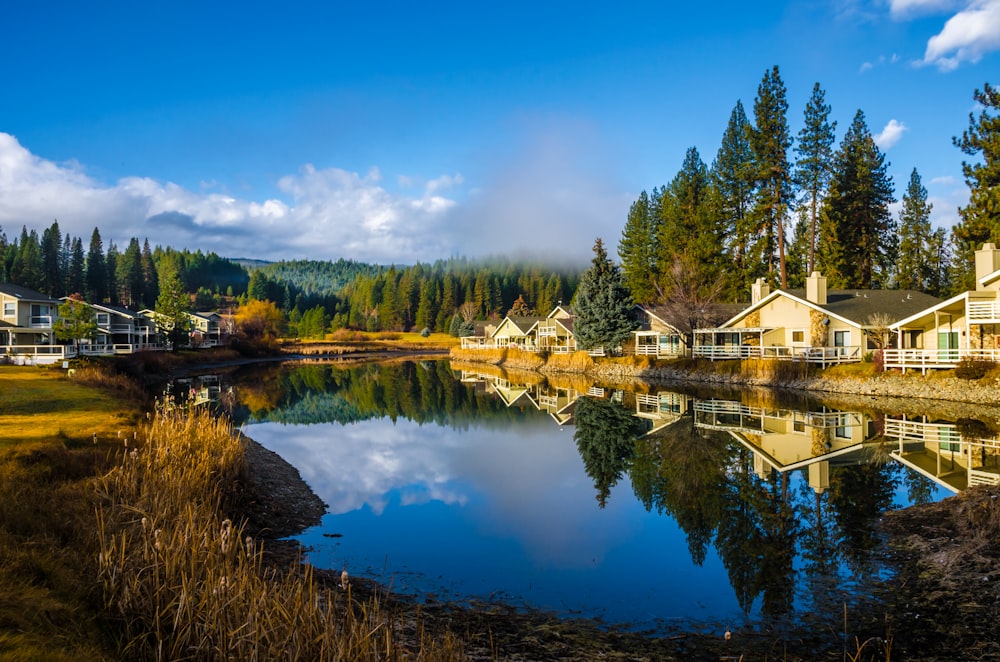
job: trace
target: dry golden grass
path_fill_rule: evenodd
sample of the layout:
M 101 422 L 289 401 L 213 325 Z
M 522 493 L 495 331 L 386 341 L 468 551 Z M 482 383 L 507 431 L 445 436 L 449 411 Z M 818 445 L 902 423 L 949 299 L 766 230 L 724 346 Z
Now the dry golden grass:
M 261 544 L 243 535 L 241 526 L 224 517 L 244 458 L 242 440 L 223 422 L 202 411 L 182 409 L 168 403 L 159 407 L 149 426 L 119 464 L 99 481 L 102 500 L 97 519 L 100 542 L 99 573 L 106 607 L 122 625 L 121 653 L 129 659 L 390 660 L 412 659 L 401 639 L 398 626 L 376 600 L 355 601 L 350 590 L 321 587 L 308 566 L 295 566 L 280 574 L 264 567 Z M 421 640 L 416 659 L 462 659 L 460 644 L 450 635 L 437 641 Z
M 545 365 L 545 360 L 540 354 L 513 347 L 509 347 L 505 350 L 505 354 L 502 365 L 507 368 L 514 368 L 524 370 L 536 370 Z
M 99 608 L 92 602 L 94 569 L 93 496 L 91 481 L 118 444 L 118 435 L 128 429 L 137 416 L 138 406 L 116 390 L 98 389 L 68 380 L 62 370 L 4 366 L 0 368 L 0 595 L 0 660 L 98 660 L 118 657 L 106 650 L 98 620 Z
M 452 347 L 449 354 L 452 359 L 474 363 L 480 363 L 498 365 L 502 363 L 506 357 L 507 350 L 502 348 L 480 349 L 471 350 L 458 347 Z
M 555 354 L 550 355 L 546 364 L 546 369 L 551 371 L 572 372 L 585 372 L 594 366 L 594 359 L 585 351 L 578 351 L 573 353 Z
M 875 364 L 870 362 L 859 362 L 857 363 L 844 363 L 828 367 L 824 370 L 823 376 L 830 378 L 841 378 L 864 379 L 874 377 L 878 374 L 877 369 Z

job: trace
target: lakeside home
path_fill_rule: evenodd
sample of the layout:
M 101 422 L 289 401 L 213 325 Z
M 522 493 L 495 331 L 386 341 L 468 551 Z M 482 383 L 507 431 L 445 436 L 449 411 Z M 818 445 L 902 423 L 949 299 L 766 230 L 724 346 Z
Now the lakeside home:
M 82 355 L 101 355 L 128 354 L 140 351 L 163 349 L 158 340 L 157 330 L 153 321 L 137 312 L 121 307 L 108 304 L 94 304 L 81 301 L 85 305 L 89 306 L 93 309 L 97 330 L 94 339 L 82 339 L 77 350 Z
M 68 297 L 58 300 L 31 289 L 8 283 L 0 283 L 0 360 L 21 364 L 51 364 L 81 355 L 111 355 L 165 349 L 156 320 L 157 314 L 152 310 L 134 311 L 116 305 L 79 302 L 92 309 L 97 328 L 92 337 L 80 339 L 78 346 L 71 341 L 59 341 L 54 334 L 59 321 L 59 307 Z M 215 312 L 190 313 L 191 329 L 188 347 L 213 347 L 225 345 L 230 334 L 226 328 L 227 318 Z
M 669 318 L 669 311 L 665 306 L 649 305 L 637 305 L 633 308 L 639 327 L 633 334 L 635 338 L 635 354 L 663 358 L 673 358 L 687 356 L 689 352 L 688 344 L 679 329 L 666 320 Z
M 793 359 L 826 366 L 832 364 L 861 361 L 867 352 L 877 347 L 873 337 L 885 333 L 890 322 L 907 317 L 938 303 L 939 299 L 915 290 L 871 290 L 865 289 L 827 290 L 827 278 L 814 271 L 806 280 L 806 288 L 770 291 L 768 283 L 759 278 L 752 286 L 752 304 L 720 327 L 695 329 L 692 355 L 713 360 L 756 358 Z
M 72 355 L 72 348 L 56 342 L 54 325 L 58 317 L 58 307 L 60 302 L 32 289 L 7 283 L 0 285 L 0 350 L 8 360 L 20 363 L 28 362 L 53 363 Z
M 473 335 L 461 338 L 461 349 L 492 349 L 512 347 L 532 352 L 546 351 L 556 353 L 564 353 L 576 351 L 577 347 L 573 329 L 574 314 L 569 307 L 559 304 L 545 317 L 530 316 L 526 317 L 507 316 L 496 326 L 477 322 Z
M 1000 250 L 993 243 L 987 243 L 975 253 L 976 290 L 967 291 L 903 318 L 891 325 L 891 330 L 896 336 L 896 348 L 885 350 L 885 367 L 905 370 L 919 370 L 925 374 L 928 369 L 949 369 L 957 367 L 960 361 L 966 360 L 994 362 L 1000 360 L 1000 347 L 998 343 L 998 325 L 1000 321 Z

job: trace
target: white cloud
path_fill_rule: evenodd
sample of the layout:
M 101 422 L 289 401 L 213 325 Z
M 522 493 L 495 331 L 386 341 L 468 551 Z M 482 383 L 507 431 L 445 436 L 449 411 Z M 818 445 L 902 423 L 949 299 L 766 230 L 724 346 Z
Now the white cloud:
M 892 118 L 886 125 L 881 132 L 873 137 L 876 144 L 880 149 L 887 150 L 899 142 L 907 128 L 903 123 Z
M 954 186 L 960 182 L 954 176 L 948 175 L 944 176 L 936 177 L 930 180 L 929 184 L 933 185 L 946 186 Z
M 975 0 L 949 19 L 940 33 L 930 38 L 927 44 L 924 57 L 920 64 L 928 65 L 933 64 L 943 71 L 952 71 L 964 62 L 977 63 L 987 53 L 1000 49 L 1000 0 Z
M 0 132 L 0 224 L 10 235 L 24 225 L 38 229 L 58 219 L 63 232 L 88 240 L 94 227 L 99 227 L 106 246 L 111 240 L 123 246 L 131 237 L 148 238 L 150 243 L 215 252 L 230 257 L 333 259 L 343 257 L 368 261 L 405 263 L 446 256 L 454 250 L 454 236 L 441 223 L 456 202 L 442 194 L 450 187 L 462 185 L 462 175 L 445 176 L 428 182 L 416 197 L 391 193 L 381 186 L 378 168 L 362 175 L 334 168 L 319 170 L 308 164 L 295 173 L 280 178 L 276 185 L 289 199 L 248 200 L 206 190 L 192 191 L 176 184 L 140 177 L 127 177 L 110 186 L 93 180 L 77 164 L 57 164 L 32 154 L 11 135 Z
M 962 6 L 963 2 L 956 0 L 890 0 L 890 14 L 894 19 L 901 20 L 913 18 L 917 16 L 937 14 L 950 12 Z
M 136 175 L 110 183 L 97 181 L 76 163 L 59 164 L 34 155 L 9 134 L 0 133 L 0 226 L 10 235 L 24 224 L 39 230 L 58 218 L 62 232 L 88 240 L 95 226 L 106 243 L 126 244 L 131 237 L 149 240 L 151 244 L 215 252 L 222 256 L 267 259 L 336 259 L 340 257 L 380 263 L 409 264 L 454 256 L 509 255 L 586 263 L 597 235 L 613 248 L 631 201 L 608 172 L 608 163 L 615 163 L 590 126 L 564 118 L 540 119 L 532 117 L 515 126 L 510 150 L 498 160 L 480 159 L 476 185 L 469 186 L 463 173 L 446 174 L 430 179 L 405 175 L 393 176 L 397 191 L 385 185 L 378 167 L 362 173 L 307 164 L 275 181 L 277 196 L 257 200 L 227 191 L 227 184 L 208 179 L 191 188 Z
M 883 66 L 887 64 L 895 64 L 900 60 L 899 55 L 895 53 L 888 57 L 883 55 L 878 57 L 875 61 L 865 61 L 860 67 L 860 73 L 864 73 L 878 66 Z

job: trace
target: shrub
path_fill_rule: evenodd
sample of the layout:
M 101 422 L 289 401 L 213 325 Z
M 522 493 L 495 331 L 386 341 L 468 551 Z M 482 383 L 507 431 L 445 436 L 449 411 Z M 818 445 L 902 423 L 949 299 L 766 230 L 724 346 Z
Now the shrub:
M 972 380 L 977 380 L 982 378 L 997 367 L 996 363 L 986 360 L 966 359 L 962 359 L 956 367 L 954 372 L 955 376 L 961 379 Z

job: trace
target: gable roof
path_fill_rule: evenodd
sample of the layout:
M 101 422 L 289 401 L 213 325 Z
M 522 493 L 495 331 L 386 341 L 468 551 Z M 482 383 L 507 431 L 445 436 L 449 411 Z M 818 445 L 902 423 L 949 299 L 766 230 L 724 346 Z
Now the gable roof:
M 817 304 L 806 299 L 805 289 L 777 289 L 757 303 L 745 309 L 726 322 L 723 326 L 728 326 L 779 297 L 786 297 L 858 327 L 864 327 L 870 316 L 876 313 L 887 313 L 895 320 L 903 319 L 939 303 L 940 299 L 919 291 L 911 290 L 873 290 L 869 289 L 827 290 L 827 304 Z
M 521 336 L 528 336 L 532 328 L 541 320 L 546 319 L 541 317 L 505 317 L 490 334 L 490 337 L 496 337 L 499 332 L 507 325 L 512 325 Z
M 571 306 L 559 303 L 547 316 L 549 319 L 555 316 L 559 313 L 563 314 L 565 319 L 567 317 L 570 318 L 575 317 L 574 313 Z
M 141 316 L 138 312 L 119 306 L 108 304 L 98 304 L 90 304 L 92 308 L 104 310 L 115 313 L 119 315 L 134 318 L 140 318 Z
M 675 325 L 667 320 L 670 315 L 670 310 L 668 306 L 653 304 L 635 304 L 634 309 L 639 309 L 649 316 L 654 318 L 663 325 L 668 327 L 674 331 L 678 331 Z
M 39 292 L 26 287 L 8 283 L 4 283 L 0 285 L 0 292 L 21 300 L 28 301 L 51 303 L 58 303 L 58 301 L 50 297 Z
M 706 303 L 701 306 L 699 311 L 702 322 L 709 324 L 718 324 L 740 318 L 746 309 L 746 304 L 734 303 Z M 662 323 L 679 333 L 683 333 L 677 325 L 668 319 L 677 313 L 668 306 L 659 304 L 636 304 L 635 308 L 640 308 L 648 314 L 655 317 Z
M 922 309 L 904 318 L 897 320 L 889 327 L 893 329 L 898 329 L 928 315 L 932 315 L 936 312 L 950 307 L 960 301 L 967 301 L 971 292 L 967 291 L 956 295 L 946 300 L 942 300 L 932 305 Z M 967 306 L 967 303 L 962 304 Z

